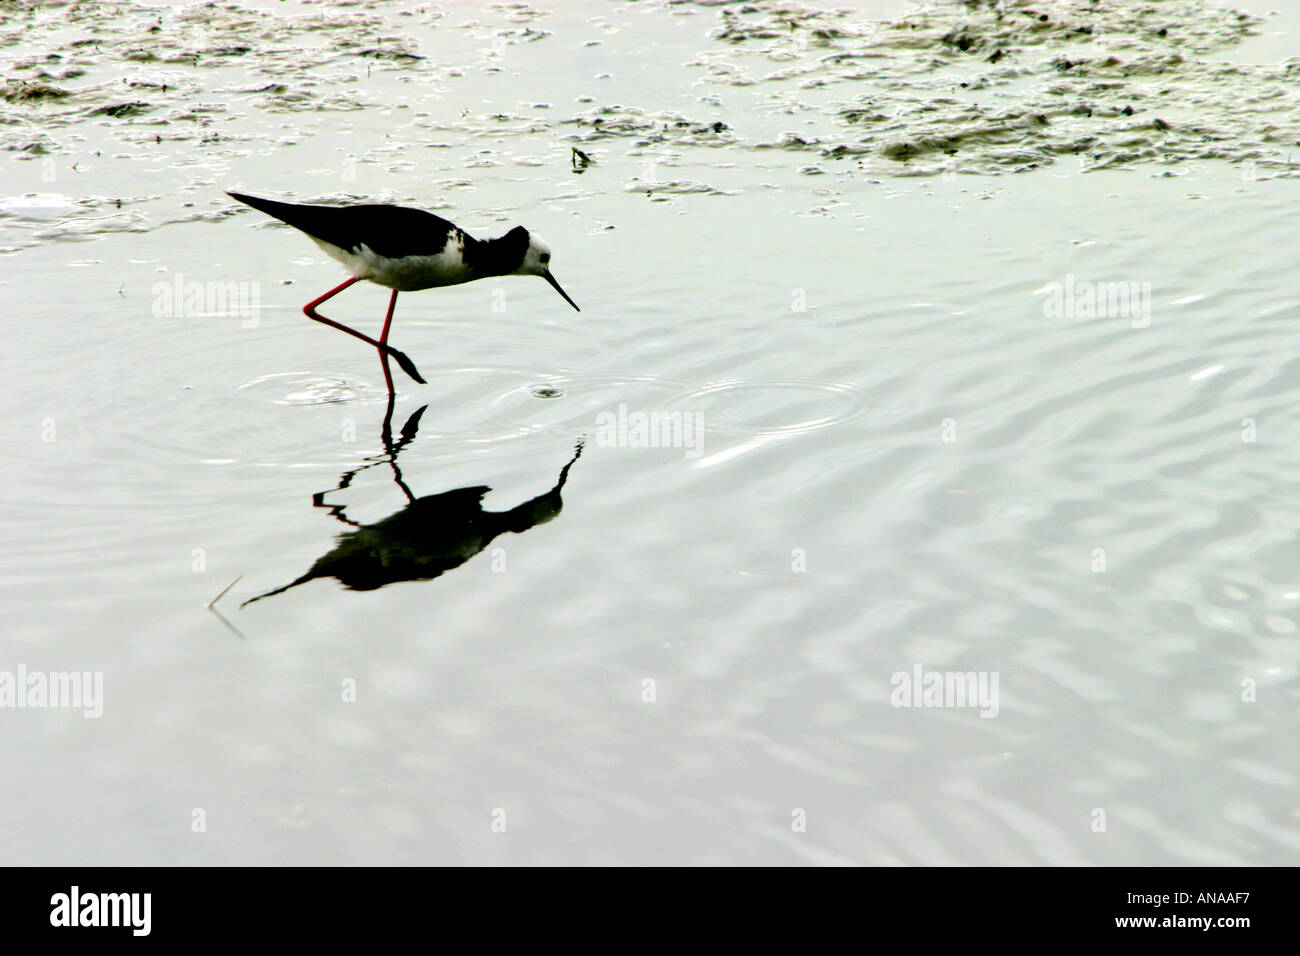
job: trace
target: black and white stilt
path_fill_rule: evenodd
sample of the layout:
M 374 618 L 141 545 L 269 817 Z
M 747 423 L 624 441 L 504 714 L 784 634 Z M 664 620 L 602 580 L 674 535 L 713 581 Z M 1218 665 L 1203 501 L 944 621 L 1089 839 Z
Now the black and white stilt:
M 232 192 L 228 195 L 307 234 L 326 253 L 344 265 L 352 277 L 305 305 L 303 311 L 308 317 L 359 338 L 379 349 L 388 392 L 394 391 L 387 360 L 391 356 L 414 381 L 425 382 L 408 356 L 387 344 L 398 292 L 454 285 L 492 276 L 529 275 L 544 277 L 575 310 L 579 309 L 550 272 L 551 253 L 547 245 L 520 225 L 495 240 L 478 240 L 445 219 L 419 209 L 379 204 L 336 206 L 285 203 Z M 362 279 L 393 289 L 379 339 L 374 338 L 316 312 L 321 304 Z

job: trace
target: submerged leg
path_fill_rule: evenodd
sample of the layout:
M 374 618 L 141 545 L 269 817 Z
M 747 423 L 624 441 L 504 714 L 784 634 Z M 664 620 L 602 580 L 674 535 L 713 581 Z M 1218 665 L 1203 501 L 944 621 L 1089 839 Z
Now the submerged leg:
M 418 383 L 425 384 L 425 380 L 421 377 L 413 363 L 405 354 L 346 325 L 321 315 L 315 311 L 316 307 L 346 289 L 360 279 L 353 277 L 304 306 L 303 311 L 308 317 L 358 338 L 374 346 L 386 355 L 391 355 L 411 378 Z
M 398 291 L 393 289 L 390 299 L 387 312 L 379 341 L 382 346 L 386 346 L 395 308 Z M 388 354 L 382 347 L 380 353 L 382 369 L 390 397 L 394 391 L 389 367 Z

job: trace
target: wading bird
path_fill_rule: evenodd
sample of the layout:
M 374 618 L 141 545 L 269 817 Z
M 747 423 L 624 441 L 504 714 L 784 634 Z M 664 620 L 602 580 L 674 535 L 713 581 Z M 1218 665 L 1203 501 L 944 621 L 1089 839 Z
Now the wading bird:
M 408 356 L 387 344 L 398 292 L 459 284 L 487 277 L 509 275 L 535 275 L 546 279 L 575 310 L 579 309 L 550 272 L 551 253 L 547 245 L 520 225 L 495 240 L 478 240 L 445 219 L 419 209 L 379 204 L 336 206 L 285 203 L 232 192 L 229 196 L 305 233 L 327 254 L 344 265 L 352 277 L 304 306 L 303 312 L 310 318 L 355 336 L 379 349 L 389 394 L 394 390 L 387 359 L 390 355 L 415 382 L 425 382 Z M 363 278 L 393 290 L 379 340 L 316 312 L 317 307 Z

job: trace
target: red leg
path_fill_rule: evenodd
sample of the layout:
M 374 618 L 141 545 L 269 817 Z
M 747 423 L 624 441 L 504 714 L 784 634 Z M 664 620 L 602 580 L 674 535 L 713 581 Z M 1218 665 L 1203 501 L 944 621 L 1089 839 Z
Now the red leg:
M 393 289 L 379 342 L 383 345 L 387 344 L 389 332 L 394 313 L 398 291 Z M 389 394 L 393 394 L 394 390 L 389 367 L 389 355 L 381 348 L 380 353 L 382 368 Z
M 309 318 L 345 332 L 374 346 L 386 355 L 391 355 L 408 375 L 418 383 L 425 384 L 425 380 L 420 375 L 411 361 L 404 353 L 391 347 L 341 323 L 323 316 L 316 312 L 316 307 L 346 289 L 360 279 L 353 277 L 304 306 L 303 311 Z

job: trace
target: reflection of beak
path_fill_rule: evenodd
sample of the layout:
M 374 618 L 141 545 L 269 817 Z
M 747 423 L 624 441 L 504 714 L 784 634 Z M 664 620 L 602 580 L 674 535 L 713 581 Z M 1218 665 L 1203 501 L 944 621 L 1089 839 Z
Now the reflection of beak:
M 581 311 L 576 304 L 561 287 L 558 282 L 550 272 L 546 271 L 542 275 L 571 306 L 577 311 Z

